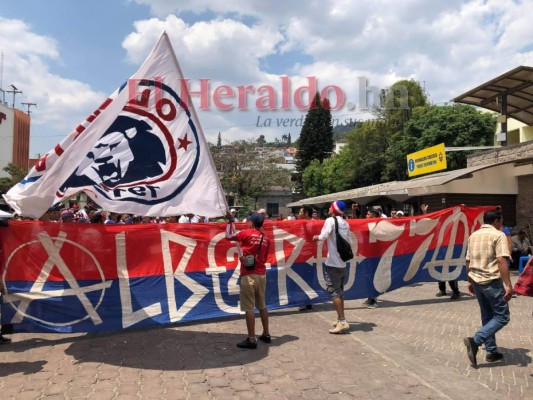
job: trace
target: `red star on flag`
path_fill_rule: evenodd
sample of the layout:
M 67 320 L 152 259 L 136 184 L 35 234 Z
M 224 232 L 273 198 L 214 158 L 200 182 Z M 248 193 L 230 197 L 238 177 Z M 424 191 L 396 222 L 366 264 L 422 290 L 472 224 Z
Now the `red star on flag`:
M 184 139 L 178 138 L 179 144 L 178 150 L 182 148 L 184 148 L 186 152 L 189 144 L 192 144 L 192 142 L 187 139 L 187 135 L 186 133 Z

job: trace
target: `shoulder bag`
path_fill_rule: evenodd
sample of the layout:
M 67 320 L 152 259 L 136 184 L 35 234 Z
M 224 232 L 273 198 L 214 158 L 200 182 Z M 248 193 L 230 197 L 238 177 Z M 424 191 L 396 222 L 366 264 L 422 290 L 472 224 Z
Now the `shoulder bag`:
M 350 245 L 348 241 L 343 238 L 339 233 L 338 228 L 338 222 L 336 216 L 333 216 L 335 224 L 336 244 L 337 250 L 339 254 L 342 261 L 346 262 L 354 258 L 353 252 Z
M 260 242 L 257 251 L 255 255 L 247 255 L 243 256 L 243 260 L 244 266 L 246 270 L 252 270 L 255 268 L 256 258 L 259 253 L 262 243 L 264 235 L 262 233 Z

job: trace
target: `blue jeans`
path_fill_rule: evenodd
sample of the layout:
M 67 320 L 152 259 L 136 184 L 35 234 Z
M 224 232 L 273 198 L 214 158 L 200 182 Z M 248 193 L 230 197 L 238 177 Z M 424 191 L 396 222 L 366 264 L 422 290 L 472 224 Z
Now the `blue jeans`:
M 487 353 L 494 353 L 497 349 L 495 335 L 502 328 L 510 322 L 510 313 L 508 303 L 504 301 L 505 289 L 503 283 L 499 280 L 495 280 L 490 283 L 485 285 L 481 285 L 473 282 L 473 290 L 480 306 L 482 326 L 473 337 L 476 344 L 479 346 L 484 343 Z

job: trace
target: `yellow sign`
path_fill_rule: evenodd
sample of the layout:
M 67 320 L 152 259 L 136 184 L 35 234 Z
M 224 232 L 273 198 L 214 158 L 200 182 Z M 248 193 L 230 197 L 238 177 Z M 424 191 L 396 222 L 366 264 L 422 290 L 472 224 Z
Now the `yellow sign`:
M 447 168 L 445 149 L 444 143 L 421 150 L 417 152 L 407 155 L 408 176 L 411 177 L 437 171 L 443 170 Z

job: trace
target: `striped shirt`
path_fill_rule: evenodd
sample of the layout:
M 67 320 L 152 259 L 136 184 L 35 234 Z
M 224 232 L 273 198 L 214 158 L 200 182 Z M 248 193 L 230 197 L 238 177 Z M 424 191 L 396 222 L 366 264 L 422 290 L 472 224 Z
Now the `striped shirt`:
M 484 224 L 469 237 L 466 258 L 469 263 L 469 271 L 468 276 L 475 282 L 479 284 L 486 284 L 493 280 L 501 278 L 497 257 L 510 257 L 506 235 L 502 232 L 496 229 L 493 225 L 488 224 Z

